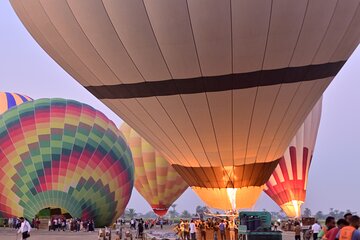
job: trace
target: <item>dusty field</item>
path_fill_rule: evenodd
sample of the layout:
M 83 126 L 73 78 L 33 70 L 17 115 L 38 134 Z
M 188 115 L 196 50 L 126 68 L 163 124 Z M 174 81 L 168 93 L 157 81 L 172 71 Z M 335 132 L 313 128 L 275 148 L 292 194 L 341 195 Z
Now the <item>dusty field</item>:
M 33 231 L 31 234 L 30 240 L 97 240 L 97 232 L 93 233 L 81 232 L 51 232 L 44 230 L 40 230 L 36 231 Z M 11 240 L 20 239 L 20 235 L 17 239 L 16 237 L 16 231 L 2 228 L 0 228 L 0 240 Z M 283 240 L 290 240 L 294 239 L 294 234 L 292 233 L 284 233 L 283 236 Z M 168 229 L 164 231 L 170 231 L 170 229 Z M 115 239 L 114 237 L 111 239 Z

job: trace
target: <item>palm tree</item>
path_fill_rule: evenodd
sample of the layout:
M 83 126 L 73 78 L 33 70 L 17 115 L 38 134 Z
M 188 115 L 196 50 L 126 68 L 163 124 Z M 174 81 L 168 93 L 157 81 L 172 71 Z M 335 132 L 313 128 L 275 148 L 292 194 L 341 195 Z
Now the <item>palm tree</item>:
M 324 215 L 322 211 L 318 211 L 315 215 L 316 219 L 319 220 L 320 219 L 324 219 Z
M 181 215 L 182 218 L 190 218 L 191 216 L 191 214 L 186 210 L 184 210 Z
M 171 205 L 172 209 L 172 210 L 169 211 L 170 216 L 173 220 L 177 214 L 176 208 L 177 204 L 173 204 Z
M 304 211 L 303 216 L 306 217 L 310 217 L 311 215 L 311 210 L 309 208 L 305 208 Z
M 128 208 L 127 214 L 130 219 L 133 219 L 137 214 L 135 209 L 131 208 L 129 210 Z
M 202 219 L 204 218 L 204 214 L 207 210 L 207 207 L 205 206 L 197 206 L 196 209 L 196 214 L 200 217 L 198 218 Z

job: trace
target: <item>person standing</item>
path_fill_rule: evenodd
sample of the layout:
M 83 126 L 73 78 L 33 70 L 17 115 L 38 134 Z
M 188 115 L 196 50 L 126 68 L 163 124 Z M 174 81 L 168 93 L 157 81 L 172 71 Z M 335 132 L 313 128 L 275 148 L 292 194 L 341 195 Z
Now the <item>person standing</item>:
M 130 229 L 135 229 L 135 220 L 133 219 L 131 219 L 130 224 Z
M 229 222 L 229 230 L 230 240 L 235 240 L 235 232 L 237 228 L 237 227 L 235 223 L 234 221 L 235 220 Z
M 347 224 L 350 224 L 351 216 L 352 218 L 352 213 L 349 212 L 344 215 L 344 219 L 349 223 Z
M 305 231 L 304 236 L 304 240 L 310 240 L 312 236 L 312 226 L 311 226 Z
M 57 218 L 54 218 L 53 223 L 53 230 L 56 231 L 58 223 L 57 222 Z
M 190 227 L 190 236 L 191 240 L 196 240 L 196 227 L 194 221 L 195 220 L 191 220 Z
M 11 228 L 12 228 L 12 224 L 13 226 L 12 222 L 12 218 L 9 218 L 8 221 L 8 227 Z
M 213 232 L 214 240 L 218 240 L 218 234 L 219 226 L 217 221 L 214 221 L 213 224 L 212 229 L 213 227 Z
M 337 235 L 338 235 L 338 232 L 344 227 L 349 225 L 347 221 L 344 219 L 339 219 L 336 224 L 337 224 L 337 227 L 332 228 L 332 229 L 327 232 L 324 239 L 331 240 L 335 240 Z
M 190 240 L 190 225 L 188 221 L 189 220 L 185 220 L 184 225 L 184 239 L 189 240 Z
M 277 221 L 275 221 L 274 226 L 274 231 L 277 231 L 278 230 L 278 226 L 279 226 Z
M 182 237 L 180 224 L 181 223 L 177 224 L 175 228 L 173 229 L 177 235 L 179 237 L 177 238 L 183 240 L 183 235 Z
M 21 226 L 20 227 L 17 233 L 17 234 L 21 233 L 22 237 L 23 240 L 29 238 L 30 236 L 31 227 L 29 222 L 25 219 L 23 218 L 25 217 L 20 217 Z
M 330 216 L 328 217 L 327 217 L 325 221 L 325 225 L 319 233 L 318 235 L 318 239 L 322 239 L 327 233 L 330 230 L 335 227 L 335 218 L 331 216 Z
M 57 230 L 60 231 L 62 227 L 62 219 L 59 217 L 57 221 L 58 225 Z
M 225 231 L 226 229 L 226 225 L 223 219 L 222 220 L 219 226 L 220 233 L 221 239 L 222 240 L 226 240 L 226 235 Z
M 316 221 L 312 226 L 313 238 L 313 240 L 317 240 L 319 232 L 320 232 L 321 228 L 320 224 Z
M 204 220 L 202 220 L 199 225 L 200 232 L 201 236 L 200 240 L 206 240 L 206 230 L 207 226 Z
M 185 231 L 184 233 L 185 229 L 185 222 L 182 220 L 180 220 L 180 235 L 182 240 L 186 239 L 185 238 Z
M 295 230 L 294 228 L 295 234 L 295 240 L 301 240 L 301 227 L 299 223 L 297 222 L 295 222 L 294 227 L 295 225 Z
M 144 227 L 143 223 L 143 219 L 139 219 L 141 220 L 138 222 L 138 238 L 141 238 L 142 240 L 143 236 Z
M 343 240 L 360 240 L 360 232 L 358 229 L 360 225 L 360 219 L 357 215 L 353 215 L 350 219 L 350 225 L 348 226 L 343 227 L 339 232 L 337 237 L 336 238 L 336 239 Z
M 39 218 L 36 218 L 36 226 L 37 230 L 39 230 L 40 224 L 41 223 Z

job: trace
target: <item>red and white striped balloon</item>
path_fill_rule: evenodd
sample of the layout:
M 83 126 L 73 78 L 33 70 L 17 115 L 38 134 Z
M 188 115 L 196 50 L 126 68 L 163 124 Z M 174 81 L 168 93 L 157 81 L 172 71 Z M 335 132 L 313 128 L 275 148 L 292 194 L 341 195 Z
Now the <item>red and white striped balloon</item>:
M 313 154 L 320 122 L 322 106 L 322 97 L 320 99 L 307 117 L 288 147 L 275 170 L 266 184 L 265 191 L 284 211 L 288 217 L 300 217 L 300 207 L 302 203 L 304 203 L 306 196 L 306 190 L 308 178 L 308 174 Z

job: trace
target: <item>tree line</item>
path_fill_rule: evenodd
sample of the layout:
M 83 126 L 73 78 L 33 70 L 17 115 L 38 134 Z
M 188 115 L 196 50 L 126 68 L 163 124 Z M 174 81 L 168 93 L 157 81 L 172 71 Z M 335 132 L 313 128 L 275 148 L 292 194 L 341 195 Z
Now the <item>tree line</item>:
M 180 218 L 185 218 L 198 217 L 203 218 L 206 212 L 209 212 L 209 209 L 205 206 L 197 206 L 194 213 L 191 213 L 187 210 L 182 211 L 181 213 L 176 210 L 177 204 L 173 204 L 168 212 L 167 217 L 171 219 Z M 329 216 L 335 217 L 337 219 L 343 218 L 343 216 L 347 213 L 357 214 L 357 212 L 354 212 L 349 209 L 345 210 L 345 211 L 332 208 L 326 213 L 322 211 L 318 211 L 315 213 L 312 212 L 310 208 L 305 208 L 302 214 L 303 217 L 314 217 L 317 219 L 324 219 Z M 137 213 L 135 209 L 130 208 L 125 210 L 124 217 L 130 219 L 139 217 L 144 218 L 156 218 L 157 216 L 152 210 L 144 214 L 140 213 Z M 281 210 L 277 212 L 270 212 L 273 219 L 285 219 L 287 218 L 284 212 Z M 263 211 L 267 211 L 264 208 Z M 218 214 L 220 212 L 215 212 Z
M 187 210 L 183 210 L 180 214 L 176 209 L 177 204 L 173 204 L 169 210 L 167 214 L 167 217 L 171 219 L 180 218 L 184 218 L 186 219 L 194 217 L 198 217 L 202 218 L 203 217 L 205 212 L 209 209 L 205 206 L 197 206 L 195 210 L 195 213 L 191 213 Z M 150 211 L 144 214 L 136 212 L 136 210 L 132 208 L 130 208 L 125 210 L 125 212 L 123 216 L 124 217 L 128 219 L 137 218 L 157 218 L 157 215 L 152 211 Z

